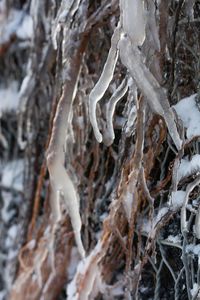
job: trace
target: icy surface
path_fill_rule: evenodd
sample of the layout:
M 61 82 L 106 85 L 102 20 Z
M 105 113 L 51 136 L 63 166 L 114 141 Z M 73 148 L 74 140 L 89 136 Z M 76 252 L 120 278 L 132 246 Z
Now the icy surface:
M 174 106 L 175 109 L 178 115 L 182 121 L 184 126 L 186 129 L 186 134 L 188 139 L 190 139 L 194 137 L 195 136 L 200 136 L 200 112 L 197 107 L 196 104 L 195 100 L 196 94 L 195 94 L 183 99 Z
M 18 83 L 15 81 L 14 81 L 10 83 L 10 85 L 6 88 L 1 88 L 0 86 L 0 115 L 5 112 L 18 109 L 17 108 L 19 103 L 18 87 Z

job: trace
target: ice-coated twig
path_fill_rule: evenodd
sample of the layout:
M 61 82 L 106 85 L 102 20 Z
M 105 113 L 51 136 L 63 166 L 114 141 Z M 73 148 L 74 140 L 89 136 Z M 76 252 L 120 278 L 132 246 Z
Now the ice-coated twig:
M 186 218 L 186 210 L 188 202 L 189 196 L 192 191 L 196 186 L 200 184 L 200 176 L 198 176 L 194 181 L 189 184 L 188 185 L 186 189 L 185 200 L 184 198 L 184 203 L 181 210 L 181 231 L 184 236 L 185 231 L 186 233 L 188 229 Z
M 115 137 L 113 126 L 113 117 L 115 109 L 117 104 L 120 100 L 126 93 L 128 89 L 127 79 L 125 78 L 116 90 L 109 100 L 107 105 L 106 112 L 106 128 L 107 130 L 105 136 L 105 141 L 108 146 L 112 144 Z
M 180 139 L 174 119 L 174 116 L 164 91 L 159 84 L 153 75 L 148 69 L 142 60 L 142 57 L 139 48 L 133 45 L 129 37 L 124 35 L 120 40 L 118 45 L 119 45 L 120 56 L 122 63 L 126 66 L 137 85 L 146 98 L 150 106 L 154 112 L 160 115 L 164 118 L 170 134 L 177 148 L 177 149 L 181 149 L 182 143 L 181 139 Z
M 89 96 L 89 113 L 90 121 L 92 125 L 94 132 L 96 138 L 98 142 L 102 142 L 102 135 L 100 132 L 97 121 L 96 114 L 96 107 L 98 102 L 100 101 L 108 87 L 113 77 L 114 71 L 118 57 L 118 47 L 117 47 L 120 35 L 120 26 L 118 25 L 115 30 L 112 37 L 111 41 L 111 45 L 106 62 L 103 69 L 102 73 L 98 81 L 92 90 Z

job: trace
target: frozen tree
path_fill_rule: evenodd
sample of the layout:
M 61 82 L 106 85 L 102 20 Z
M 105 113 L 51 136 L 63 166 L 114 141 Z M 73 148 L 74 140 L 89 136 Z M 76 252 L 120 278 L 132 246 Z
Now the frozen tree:
M 200 149 L 199 145 L 200 127 L 199 91 L 200 69 L 200 35 L 199 31 L 200 5 L 199 0 L 158 0 L 42 0 L 0 0 L 0 200 L 1 204 L 0 217 L 0 299 L 52 300 L 133 299 L 200 299 L 200 293 L 200 187 Z

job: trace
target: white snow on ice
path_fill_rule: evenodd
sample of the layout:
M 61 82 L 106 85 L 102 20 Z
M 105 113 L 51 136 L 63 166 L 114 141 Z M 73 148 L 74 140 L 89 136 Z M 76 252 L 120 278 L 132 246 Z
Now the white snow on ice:
M 174 209 L 176 209 L 181 208 L 184 202 L 186 192 L 181 190 L 174 192 L 172 192 L 171 197 L 171 203 Z
M 176 111 L 179 117 L 182 121 L 184 126 L 186 129 L 186 134 L 188 139 L 190 139 L 196 136 L 200 136 L 200 112 L 197 107 L 195 100 L 196 94 L 191 95 L 191 96 L 184 98 L 174 106 L 174 108 Z
M 183 158 L 181 161 L 180 165 L 178 169 L 178 175 L 177 173 L 178 181 L 179 181 L 183 178 L 189 176 L 194 173 L 198 171 L 199 173 L 200 169 L 200 155 L 198 154 L 197 154 L 193 156 L 191 160 L 188 159 L 188 157 Z

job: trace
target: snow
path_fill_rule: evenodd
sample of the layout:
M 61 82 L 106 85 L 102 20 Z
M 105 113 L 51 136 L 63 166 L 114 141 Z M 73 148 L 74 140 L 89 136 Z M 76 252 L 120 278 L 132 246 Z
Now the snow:
M 18 109 L 17 108 L 19 103 L 18 87 L 18 83 L 16 81 L 12 81 L 7 88 L 0 87 L 0 115 L 1 115 L 5 112 Z
M 195 245 L 193 244 L 190 244 L 186 245 L 186 253 L 193 253 L 195 255 L 199 256 L 200 254 L 200 244 Z
M 20 160 L 14 160 L 10 162 L 7 163 L 3 168 L 1 182 L 0 180 L 1 185 L 7 188 L 13 188 L 18 191 L 22 191 L 23 189 L 23 179 L 24 161 L 19 159 Z M 9 208 L 11 202 L 12 202 L 13 198 L 12 194 L 10 192 L 6 191 L 2 191 L 3 205 L 1 209 L 1 217 L 4 223 L 7 224 L 13 217 L 15 213 L 15 210 Z
M 5 187 L 10 188 L 14 188 L 15 190 L 22 191 L 23 189 L 23 179 L 24 161 L 21 159 L 17 159 L 19 160 L 14 160 L 10 162 L 7 163 L 4 168 L 2 174 L 1 184 Z
M 31 17 L 31 16 L 26 14 L 24 18 L 23 19 L 22 23 L 20 25 L 17 29 L 16 33 L 17 37 L 24 40 L 29 39 L 31 39 L 33 35 L 33 21 Z
M 180 235 L 172 236 L 174 235 L 170 235 L 167 237 L 167 241 L 168 241 L 175 244 L 180 244 L 181 242 L 181 236 Z
M 185 191 L 179 190 L 180 191 L 172 192 L 170 202 L 171 200 L 171 203 L 174 209 L 176 209 L 181 208 L 184 202 L 185 197 L 186 193 Z
M 12 35 L 16 34 L 18 38 L 23 39 L 29 39 L 32 37 L 33 33 L 33 24 L 31 16 L 30 16 L 21 10 L 11 9 L 10 9 L 8 17 L 6 14 L 6 10 L 5 7 L 1 7 L 0 14 L 0 44 L 3 44 L 9 41 Z
M 199 171 L 200 171 L 200 155 L 198 154 L 197 154 L 193 156 L 191 160 L 188 159 L 188 157 L 185 157 L 185 158 L 181 160 L 180 166 L 179 166 L 177 175 L 178 179 L 179 182 L 181 179 L 191 175 L 196 172 Z
M 192 290 L 191 288 L 191 293 L 192 297 L 196 297 L 197 294 L 199 289 L 199 285 L 196 283 L 194 283 L 193 286 Z
M 200 136 L 200 112 L 197 107 L 196 104 L 195 100 L 196 94 L 191 95 L 191 96 L 184 98 L 174 106 L 174 108 L 176 111 L 179 117 L 182 121 L 184 126 L 186 129 L 186 135 L 188 139 L 190 139 L 196 136 Z

